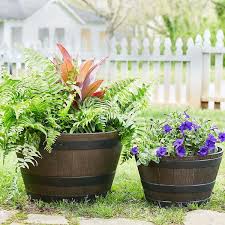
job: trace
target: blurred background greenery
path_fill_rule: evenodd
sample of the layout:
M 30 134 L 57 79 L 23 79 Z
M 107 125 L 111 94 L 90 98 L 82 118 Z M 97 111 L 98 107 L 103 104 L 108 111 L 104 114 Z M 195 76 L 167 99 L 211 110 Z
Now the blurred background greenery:
M 153 37 L 155 36 L 170 37 L 173 42 L 179 37 L 187 38 L 190 37 L 195 37 L 197 33 L 202 34 L 208 28 L 212 34 L 212 43 L 215 43 L 216 38 L 215 35 L 216 30 L 221 29 L 225 32 L 225 0 L 145 0 L 101 0 L 97 1 L 85 0 L 67 0 L 73 4 L 78 5 L 82 8 L 88 9 L 94 12 L 98 15 L 106 19 L 108 27 L 108 32 L 111 36 L 118 33 L 121 36 L 137 37 L 141 39 L 147 36 Z

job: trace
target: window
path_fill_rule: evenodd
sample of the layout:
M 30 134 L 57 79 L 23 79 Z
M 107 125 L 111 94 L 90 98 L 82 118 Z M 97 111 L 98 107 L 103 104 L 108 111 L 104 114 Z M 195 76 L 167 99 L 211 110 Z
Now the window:
M 83 51 L 89 51 L 93 50 L 91 48 L 91 33 L 89 29 L 82 29 L 81 32 L 81 46 Z
M 56 27 L 54 36 L 55 38 L 55 42 L 58 43 L 64 43 L 65 39 L 65 33 L 64 28 L 57 28 Z
M 105 31 L 103 31 L 99 33 L 99 43 L 98 43 L 100 48 L 103 47 L 105 48 L 107 45 L 106 41 L 107 39 L 106 40 L 107 36 Z
M 20 45 L 23 44 L 22 37 L 22 27 L 12 27 L 11 30 L 11 42 L 12 46 Z
M 47 28 L 40 28 L 38 32 L 38 38 L 41 43 L 42 47 L 49 47 L 49 29 Z

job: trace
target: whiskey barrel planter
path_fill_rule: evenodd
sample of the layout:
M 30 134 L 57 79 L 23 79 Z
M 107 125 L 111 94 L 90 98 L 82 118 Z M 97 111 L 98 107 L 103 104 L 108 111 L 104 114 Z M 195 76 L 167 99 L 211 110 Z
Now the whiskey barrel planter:
M 105 133 L 71 134 L 63 134 L 59 137 L 54 145 L 51 153 L 46 152 L 43 147 L 39 147 L 43 158 L 38 160 L 38 166 L 30 166 L 30 169 L 23 169 L 21 170 L 27 194 L 33 199 L 40 199 L 44 201 L 49 201 L 66 199 L 73 200 L 81 200 L 86 198 L 90 199 L 100 195 L 105 195 L 111 188 L 118 162 L 121 150 L 121 144 L 117 132 L 107 132 Z
M 147 166 L 140 165 L 138 168 L 140 174 L 141 180 L 145 195 L 145 197 L 148 201 L 152 201 L 157 203 L 161 206 L 165 206 L 173 204 L 182 205 L 186 205 L 189 203 L 195 203 L 200 204 L 209 201 L 216 179 L 223 152 L 220 148 L 219 151 L 215 153 L 209 155 L 205 157 L 201 157 L 197 156 L 180 158 L 174 157 L 166 157 L 162 158 L 159 164 L 152 162 Z

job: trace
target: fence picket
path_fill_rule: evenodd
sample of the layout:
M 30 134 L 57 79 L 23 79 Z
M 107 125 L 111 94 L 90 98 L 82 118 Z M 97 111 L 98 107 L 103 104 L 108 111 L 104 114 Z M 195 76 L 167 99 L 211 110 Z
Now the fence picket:
M 165 61 L 164 64 L 164 102 L 169 102 L 170 94 L 170 89 L 171 73 L 171 62 L 169 61 Z M 165 56 L 170 57 L 172 55 L 171 48 L 171 44 L 172 44 L 170 39 L 168 38 L 166 38 L 164 42 L 164 48 L 165 46 L 164 54 Z
M 147 61 L 143 61 L 142 68 L 142 75 L 143 81 L 148 82 L 149 82 L 150 75 L 150 71 L 149 62 Z M 142 55 L 148 57 L 150 53 L 149 52 L 149 39 L 147 38 L 146 37 L 143 41 L 143 50 Z
M 204 79 L 202 79 L 202 89 L 201 93 L 203 105 L 205 105 L 206 108 L 208 108 L 209 92 L 210 77 L 211 61 L 211 53 L 210 55 L 211 43 L 210 38 L 211 36 L 209 30 L 207 30 L 204 32 L 203 41 L 203 48 L 205 52 L 203 54 L 203 73 Z
M 160 63 L 159 61 L 155 61 L 153 65 L 153 70 L 155 85 L 155 90 L 153 94 L 153 98 L 156 102 L 159 98 L 159 93 L 160 77 Z M 153 56 L 155 57 L 159 57 L 160 55 L 160 49 L 161 43 L 160 38 L 156 38 L 153 43 Z
M 182 80 L 182 69 L 183 63 L 181 62 L 176 62 L 175 65 L 175 98 L 177 103 L 178 101 L 178 104 L 181 100 L 181 96 Z M 181 38 L 178 38 L 176 41 L 176 54 L 178 57 L 183 55 L 183 51 L 182 46 L 183 48 L 183 43 Z
M 127 77 L 128 73 L 128 62 L 126 58 L 126 57 L 128 54 L 128 46 L 127 39 L 125 38 L 123 38 L 121 42 L 121 57 L 122 55 L 124 59 L 125 60 L 121 61 L 121 78 L 124 79 Z
M 220 108 L 220 98 L 222 97 L 221 94 L 222 79 L 223 69 L 223 53 L 220 53 L 216 53 L 215 56 L 215 91 L 215 108 Z M 224 35 L 222 30 L 219 30 L 217 33 L 216 37 L 217 41 L 216 43 L 216 47 L 218 50 L 218 52 L 222 48 L 224 48 Z
M 190 59 L 191 57 L 190 66 L 190 87 L 189 85 L 190 90 L 190 94 L 189 103 L 194 107 L 199 108 L 201 105 L 201 100 L 202 76 L 202 46 L 202 39 L 200 35 L 197 35 L 196 37 L 195 44 L 191 50 L 191 52 Z
M 108 71 L 109 75 L 108 80 L 109 82 L 114 80 L 118 79 L 117 62 L 118 61 L 112 60 L 110 58 L 109 62 L 110 60 L 108 67 Z M 112 38 L 110 43 L 111 43 L 110 47 L 111 55 L 110 57 L 114 58 L 117 54 L 117 41 L 115 37 Z
M 186 72 L 185 70 L 186 74 L 186 101 L 189 102 L 190 102 L 190 84 L 191 70 L 191 66 L 190 62 L 186 62 Z M 194 47 L 194 42 L 192 38 L 189 38 L 187 42 L 187 54 L 186 52 L 187 56 L 189 56 L 190 58 L 192 50 Z
M 135 57 L 136 55 L 136 58 L 139 54 L 138 52 L 139 48 L 139 44 L 137 39 L 135 38 L 133 38 L 131 42 L 131 55 Z M 132 61 L 131 64 L 131 75 L 135 77 L 137 77 L 139 74 L 139 63 L 137 59 L 136 61 Z

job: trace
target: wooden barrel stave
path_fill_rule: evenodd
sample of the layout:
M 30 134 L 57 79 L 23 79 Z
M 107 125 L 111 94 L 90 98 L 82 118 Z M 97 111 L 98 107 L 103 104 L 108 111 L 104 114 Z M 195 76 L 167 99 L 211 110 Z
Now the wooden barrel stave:
M 96 195 L 105 195 L 111 188 L 118 162 L 121 150 L 121 145 L 117 132 L 107 132 L 109 133 L 90 134 L 66 135 L 62 135 L 57 141 L 53 148 L 52 153 L 45 152 L 41 146 L 42 159 L 38 160 L 38 167 L 31 166 L 30 169 L 21 169 L 24 181 L 26 190 L 32 199 L 41 199 L 46 201 L 50 200 L 69 199 L 78 199 L 86 197 L 92 198 Z M 90 139 L 92 143 L 96 142 L 93 146 L 86 144 Z M 92 146 L 99 148 L 93 150 Z
M 177 203 L 182 203 L 186 204 L 192 202 L 202 203 L 209 200 L 213 189 L 220 164 L 222 157 L 222 150 L 218 152 L 203 158 L 197 156 L 195 157 L 186 157 L 179 159 L 172 157 L 167 157 L 163 158 L 162 163 L 157 164 L 153 162 L 150 163 L 149 166 L 145 166 L 141 165 L 138 167 L 146 199 L 150 201 Z
M 50 155 L 47 151 L 42 153 L 42 160 L 38 160 L 38 167 L 31 166 L 29 170 L 23 170 L 24 173 L 48 176 L 95 176 L 96 173 L 100 173 L 105 174 L 109 173 L 115 170 L 115 165 L 117 165 L 118 159 L 120 152 L 119 148 L 112 148 L 111 150 L 107 150 L 103 149 L 92 151 L 94 150 L 70 151 L 53 151 Z M 104 171 L 102 170 L 104 167 Z

